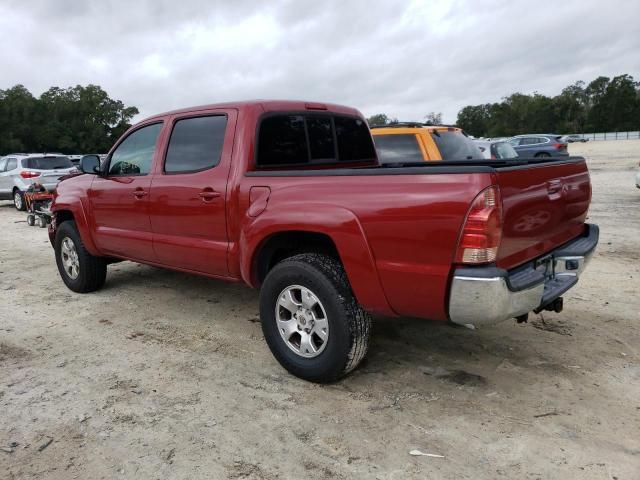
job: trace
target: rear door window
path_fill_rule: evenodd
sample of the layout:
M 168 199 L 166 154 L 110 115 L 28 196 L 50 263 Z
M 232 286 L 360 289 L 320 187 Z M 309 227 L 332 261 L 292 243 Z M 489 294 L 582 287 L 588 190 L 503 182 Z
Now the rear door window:
M 412 134 L 391 134 L 387 135 L 376 135 L 373 137 L 379 160 L 381 164 L 408 162 L 419 162 L 424 161 L 423 155 L 418 143 L 417 135 Z
M 45 170 L 64 169 L 73 167 L 73 165 L 69 158 L 65 156 L 57 156 L 55 157 L 33 157 L 23 160 L 26 168 L 41 170 Z
M 291 166 L 301 166 L 313 164 L 329 164 L 341 162 L 356 162 L 375 159 L 375 151 L 368 128 L 365 122 L 359 118 L 333 115 L 293 114 L 277 114 L 268 116 L 261 121 L 258 136 L 257 158 L 256 162 L 258 167 Z
M 6 169 L 7 159 L 0 159 L 0 172 L 4 172 Z
M 181 119 L 176 122 L 171 135 L 167 151 L 164 168 L 166 173 L 178 173 L 202 171 L 216 166 L 220 161 L 224 140 L 227 119 L 226 115 L 218 115 Z
M 436 144 L 444 161 L 468 160 L 475 159 L 483 159 L 483 155 L 477 146 L 473 142 L 461 132 L 456 130 L 446 131 L 432 131 L 431 136 Z

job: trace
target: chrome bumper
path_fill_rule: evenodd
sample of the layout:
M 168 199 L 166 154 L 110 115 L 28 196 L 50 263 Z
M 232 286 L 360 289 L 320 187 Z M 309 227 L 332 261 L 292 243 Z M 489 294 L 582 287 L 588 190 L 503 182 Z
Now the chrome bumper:
M 544 256 L 516 269 L 508 271 L 493 267 L 458 268 L 454 273 L 449 300 L 449 317 L 452 322 L 465 325 L 470 324 L 477 326 L 492 324 L 511 318 L 521 316 L 539 308 L 544 308 L 575 285 L 593 254 L 598 241 L 599 233 L 598 226 L 588 224 L 584 235 L 570 242 Z

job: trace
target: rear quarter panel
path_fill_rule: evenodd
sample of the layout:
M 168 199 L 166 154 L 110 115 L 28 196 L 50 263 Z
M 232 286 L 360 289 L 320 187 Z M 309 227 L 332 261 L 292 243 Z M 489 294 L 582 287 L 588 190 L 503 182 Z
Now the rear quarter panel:
M 241 211 L 246 211 L 250 186 L 268 186 L 272 192 L 265 212 L 254 220 L 247 220 L 242 227 L 240 251 L 251 251 L 264 235 L 282 229 L 320 229 L 334 240 L 358 301 L 368 310 L 373 312 L 445 320 L 448 283 L 460 229 L 470 203 L 479 191 L 491 183 L 490 174 L 446 174 L 359 176 L 246 177 L 241 188 Z M 245 259 L 242 263 L 245 277 L 247 268 Z M 383 304 L 388 303 L 389 311 L 384 312 Z

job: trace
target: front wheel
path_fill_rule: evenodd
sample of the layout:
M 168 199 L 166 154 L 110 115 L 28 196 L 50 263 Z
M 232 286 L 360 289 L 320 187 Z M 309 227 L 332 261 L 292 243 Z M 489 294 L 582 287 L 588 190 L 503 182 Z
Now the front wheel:
M 87 293 L 100 289 L 104 284 L 106 277 L 107 263 L 104 258 L 93 256 L 86 250 L 76 226 L 72 220 L 61 223 L 57 231 L 54 243 L 55 256 L 59 272 L 65 285 L 74 292 Z
M 323 383 L 334 381 L 355 369 L 367 352 L 372 319 L 358 304 L 352 292 L 345 272 L 339 261 L 330 256 L 309 253 L 294 256 L 282 261 L 271 270 L 264 281 L 260 295 L 260 311 L 263 333 L 272 353 L 282 366 L 291 373 L 306 380 Z

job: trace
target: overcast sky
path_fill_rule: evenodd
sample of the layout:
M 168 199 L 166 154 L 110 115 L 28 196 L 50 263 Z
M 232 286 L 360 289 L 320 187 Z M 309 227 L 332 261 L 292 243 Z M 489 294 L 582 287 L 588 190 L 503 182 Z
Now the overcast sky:
M 0 90 L 21 83 L 37 95 L 52 86 L 64 87 L 92 83 L 101 85 L 111 96 L 141 109 L 139 118 L 171 109 L 221 101 L 261 98 L 298 99 L 334 102 L 357 107 L 366 115 L 383 112 L 403 120 L 421 120 L 429 111 L 442 112 L 446 122 L 454 122 L 459 109 L 465 105 L 491 102 L 513 92 L 554 94 L 577 80 L 628 73 L 640 81 L 640 0 L 586 0 L 546 2 L 536 1 L 335 1 L 297 0 L 243 1 L 138 0 L 134 1 L 0 0 Z

